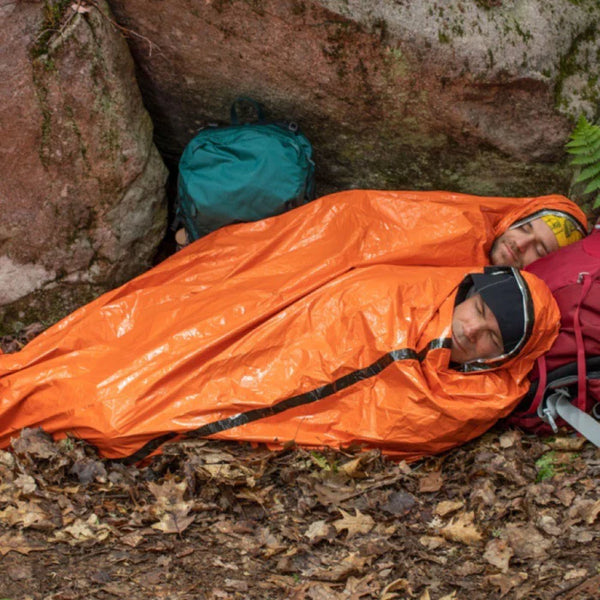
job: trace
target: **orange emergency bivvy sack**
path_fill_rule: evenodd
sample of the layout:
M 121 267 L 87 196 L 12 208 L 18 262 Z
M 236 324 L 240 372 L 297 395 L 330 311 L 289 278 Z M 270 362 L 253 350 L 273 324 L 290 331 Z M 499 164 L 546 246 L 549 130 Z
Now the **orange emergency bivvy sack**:
M 393 193 L 351 192 L 338 202 L 325 198 L 278 217 L 226 228 L 199 240 L 146 273 L 74 312 L 38 337 L 18 353 L 0 356 L 0 445 L 5 448 L 22 427 L 40 427 L 57 438 L 71 435 L 88 440 L 106 457 L 139 460 L 170 439 L 190 434 L 213 438 L 253 441 L 279 445 L 292 441 L 305 446 L 341 446 L 355 442 L 409 459 L 446 450 L 478 435 L 511 410 L 529 387 L 526 376 L 538 356 L 549 348 L 557 332 L 558 314 L 548 289 L 532 275 L 524 274 L 535 315 L 529 340 L 518 357 L 497 368 L 478 373 L 460 373 L 448 367 L 451 317 L 457 288 L 470 268 L 401 266 L 403 261 L 413 264 L 429 255 L 429 241 L 402 224 L 408 215 L 393 214 Z M 445 235 L 435 228 L 434 238 L 445 237 L 448 250 L 429 256 L 429 261 L 481 259 L 492 242 L 481 235 L 521 210 L 506 198 L 507 214 L 485 208 L 495 199 L 484 199 L 476 209 L 462 195 L 454 205 L 454 226 L 445 223 Z M 431 219 L 449 219 L 450 207 L 444 198 L 444 216 L 431 212 L 433 200 L 398 200 L 404 211 L 410 209 L 412 222 L 426 223 L 418 208 L 425 205 Z M 343 223 L 333 224 L 344 210 Z

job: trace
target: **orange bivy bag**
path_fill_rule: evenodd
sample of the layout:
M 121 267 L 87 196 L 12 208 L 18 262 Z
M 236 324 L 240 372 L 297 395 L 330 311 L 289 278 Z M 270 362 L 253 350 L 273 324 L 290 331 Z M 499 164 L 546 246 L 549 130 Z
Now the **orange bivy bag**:
M 168 440 L 187 435 L 268 443 L 277 446 L 292 441 L 304 446 L 342 446 L 356 442 L 408 460 L 450 448 L 479 435 L 509 412 L 528 389 L 527 375 L 537 357 L 549 348 L 557 332 L 558 312 L 549 292 L 533 275 L 525 274 L 536 316 L 531 336 L 520 356 L 502 366 L 480 373 L 459 373 L 449 367 L 451 321 L 456 291 L 466 273 L 482 270 L 466 266 L 434 268 L 401 265 L 405 261 L 415 264 L 429 254 L 429 240 L 402 224 L 411 210 L 413 223 L 426 220 L 418 216 L 419 204 L 433 218 L 450 219 L 450 204 L 442 215 L 430 212 L 432 201 L 397 200 L 404 216 L 393 215 L 391 193 L 354 192 L 339 202 L 332 196 L 271 219 L 228 227 L 197 241 L 153 269 L 78 310 L 40 335 L 18 353 L 0 356 L 0 445 L 5 448 L 23 427 L 39 427 L 58 438 L 71 435 L 88 440 L 106 457 L 139 460 Z M 502 221 L 497 212 L 477 210 L 462 197 L 454 205 L 454 222 L 435 229 L 434 239 L 446 238 L 446 251 L 437 250 L 428 260 L 481 260 L 491 243 L 481 235 Z M 334 221 L 345 210 L 341 224 Z

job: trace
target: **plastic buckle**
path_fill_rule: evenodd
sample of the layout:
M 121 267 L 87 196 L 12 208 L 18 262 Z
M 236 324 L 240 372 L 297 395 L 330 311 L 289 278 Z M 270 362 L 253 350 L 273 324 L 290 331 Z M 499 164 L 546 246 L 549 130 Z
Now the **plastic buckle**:
M 564 388 L 558 388 L 546 399 L 541 402 L 538 408 L 538 416 L 551 427 L 554 433 L 558 433 L 558 427 L 556 423 L 556 418 L 559 416 L 556 408 L 558 400 L 562 398 L 570 399 L 570 393 Z
M 586 275 L 588 275 L 589 277 L 590 273 L 588 272 L 580 272 L 578 275 L 577 279 L 577 283 L 579 284 L 582 283 L 583 280 Z
M 600 421 L 600 403 L 596 403 L 592 408 L 591 410 L 591 414 L 595 419 Z
M 549 408 L 546 408 L 542 411 L 543 415 L 542 420 L 543 420 L 549 424 L 555 434 L 558 432 L 558 428 L 555 421 L 554 417 L 555 413 Z

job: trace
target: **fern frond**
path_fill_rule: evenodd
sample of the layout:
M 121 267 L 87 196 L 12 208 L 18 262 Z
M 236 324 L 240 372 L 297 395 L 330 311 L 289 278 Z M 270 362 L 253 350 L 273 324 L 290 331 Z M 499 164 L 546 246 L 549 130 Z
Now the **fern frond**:
M 575 128 L 570 136 L 570 140 L 566 145 L 567 151 L 576 151 L 599 147 L 600 143 L 600 127 L 599 127 L 588 122 L 583 114 L 579 119 Z
M 581 171 L 581 173 L 577 177 L 573 183 L 578 183 L 588 180 L 586 179 L 594 178 L 600 174 L 600 161 L 598 161 Z
M 592 126 L 592 129 L 585 130 L 578 134 L 574 130 L 571 141 L 565 145 L 568 150 L 588 147 L 589 146 L 596 146 L 600 141 L 600 127 Z
M 571 166 L 582 168 L 575 180 L 575 183 L 583 183 L 587 184 L 583 192 L 583 196 L 600 190 L 600 127 L 596 125 L 589 123 L 583 114 L 579 119 L 570 137 L 569 141 L 565 146 L 566 151 L 573 156 L 569 161 Z M 592 206 L 594 210 L 600 208 L 600 194 L 597 194 Z
M 570 164 L 573 166 L 586 166 L 594 164 L 600 160 L 600 148 L 592 154 L 583 154 L 576 157 L 570 160 Z
M 591 193 L 595 191 L 600 189 L 600 177 L 597 177 L 597 178 L 589 182 L 589 183 L 586 187 L 583 193 L 586 194 Z

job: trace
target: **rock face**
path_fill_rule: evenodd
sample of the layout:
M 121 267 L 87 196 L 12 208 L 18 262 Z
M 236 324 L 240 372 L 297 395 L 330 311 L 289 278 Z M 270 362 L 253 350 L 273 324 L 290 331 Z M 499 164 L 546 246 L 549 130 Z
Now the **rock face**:
M 3 135 L 0 169 L 0 311 L 3 333 L 9 333 L 23 323 L 40 320 L 50 323 L 97 294 L 120 283 L 147 268 L 164 233 L 166 222 L 165 180 L 167 171 L 152 141 L 152 123 L 143 105 L 135 79 L 133 62 L 125 41 L 109 19 L 108 6 L 97 3 L 104 11 L 74 12 L 70 2 L 6 2 L 0 9 L 0 129 Z
M 0 168 L 0 334 L 35 320 L 51 322 L 98 294 L 147 268 L 164 232 L 166 215 L 164 159 L 174 174 L 183 147 L 203 124 L 228 121 L 230 103 L 241 94 L 265 103 L 273 119 L 296 119 L 314 144 L 318 195 L 351 187 L 399 189 L 444 189 L 491 195 L 534 195 L 568 191 L 572 170 L 566 166 L 564 144 L 578 114 L 599 119 L 600 5 L 597 0 L 462 0 L 455 2 L 401 0 L 113 0 L 103 1 L 38 0 L 4 3 L 0 8 L 0 128 L 3 135 Z M 153 120 L 158 151 L 152 142 Z
M 570 172 L 565 166 L 563 145 L 579 112 L 596 117 L 600 87 L 598 79 L 598 31 L 600 4 L 595 0 L 464 0 L 457 2 L 397 0 L 206 0 L 198 3 L 185 0 L 109 0 L 121 24 L 128 29 L 143 96 L 155 124 L 157 145 L 172 167 L 197 128 L 209 122 L 227 121 L 229 104 L 238 95 L 248 95 L 266 104 L 275 118 L 296 118 L 314 144 L 321 192 L 350 187 L 448 189 L 484 194 L 525 195 L 567 191 Z

